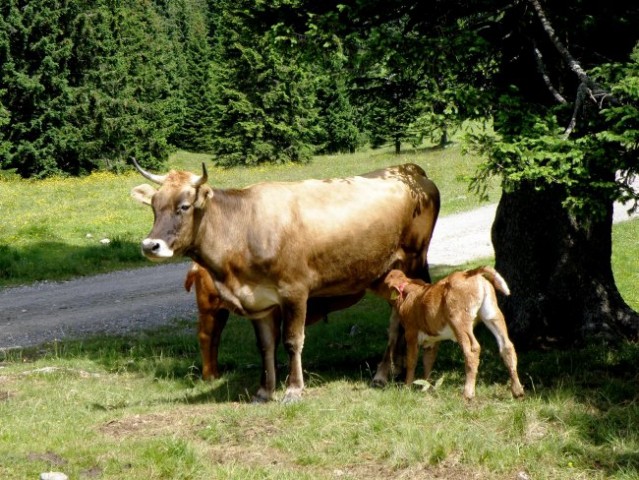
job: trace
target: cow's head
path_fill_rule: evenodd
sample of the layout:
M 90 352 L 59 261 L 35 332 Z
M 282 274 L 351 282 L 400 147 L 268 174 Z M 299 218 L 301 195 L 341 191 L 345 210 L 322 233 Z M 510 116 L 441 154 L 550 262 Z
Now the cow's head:
M 146 183 L 133 188 L 131 195 L 137 200 L 145 204 L 152 206 L 154 214 L 154 223 L 152 229 L 147 238 L 142 241 L 142 253 L 151 260 L 160 260 L 183 254 L 194 243 L 196 230 L 195 225 L 196 219 L 201 218 L 201 210 L 205 207 L 207 199 L 212 196 L 213 191 L 206 183 L 208 177 L 205 165 L 201 164 L 203 172 L 201 176 L 182 171 L 171 171 L 165 175 L 156 175 L 142 169 L 135 159 L 133 159 L 134 166 L 144 177 L 157 184 L 162 185 L 157 190 Z

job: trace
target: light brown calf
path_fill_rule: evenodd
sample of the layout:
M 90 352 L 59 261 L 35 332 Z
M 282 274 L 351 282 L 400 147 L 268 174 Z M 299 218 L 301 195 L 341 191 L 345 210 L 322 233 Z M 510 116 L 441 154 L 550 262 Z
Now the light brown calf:
M 511 390 L 514 397 L 521 397 L 525 393 L 517 375 L 517 356 L 513 345 L 509 338 L 503 314 L 498 306 L 495 289 L 507 295 L 510 293 L 506 282 L 493 268 L 486 266 L 467 271 L 455 272 L 434 284 L 407 278 L 404 273 L 398 270 L 393 270 L 385 277 L 384 284 L 389 289 L 386 293 L 396 307 L 399 322 L 404 327 L 407 346 L 406 363 L 406 385 L 412 385 L 420 344 L 424 346 L 424 374 L 427 379 L 430 374 L 437 354 L 438 342 L 448 339 L 455 340 L 460 344 L 465 358 L 466 374 L 464 397 L 469 400 L 475 396 L 475 386 L 480 354 L 480 346 L 472 332 L 475 325 L 480 319 L 494 335 L 498 343 L 500 354 L 509 372 L 511 380 Z

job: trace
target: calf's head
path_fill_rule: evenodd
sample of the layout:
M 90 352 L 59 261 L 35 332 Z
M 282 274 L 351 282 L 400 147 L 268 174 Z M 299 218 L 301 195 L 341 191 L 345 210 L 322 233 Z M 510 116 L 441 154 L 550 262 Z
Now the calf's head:
M 387 274 L 384 280 L 381 295 L 388 300 L 395 300 L 403 295 L 403 290 L 405 286 L 409 281 L 405 274 L 400 270 L 394 269 Z
M 151 260 L 160 260 L 183 254 L 194 242 L 197 228 L 195 224 L 206 205 L 208 198 L 212 196 L 213 191 L 206 183 L 208 177 L 205 165 L 202 165 L 203 172 L 201 176 L 182 171 L 171 171 L 165 175 L 157 175 L 143 170 L 134 158 L 133 161 L 136 168 L 145 178 L 161 186 L 157 189 L 147 184 L 142 184 L 132 189 L 131 195 L 137 200 L 152 207 L 154 215 L 154 222 L 151 232 L 142 242 L 142 253 Z

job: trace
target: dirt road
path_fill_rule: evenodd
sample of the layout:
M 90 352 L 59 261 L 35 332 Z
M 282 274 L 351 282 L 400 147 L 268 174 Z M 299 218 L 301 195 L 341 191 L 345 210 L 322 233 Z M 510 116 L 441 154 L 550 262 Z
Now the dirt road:
M 183 289 L 183 282 L 189 263 L 153 265 L 139 269 L 117 272 L 63 282 L 45 282 L 30 286 L 2 289 L 0 293 L 0 349 L 37 345 L 44 342 L 99 333 L 117 334 L 141 330 L 164 324 L 175 318 L 194 318 L 196 312 L 194 296 Z M 495 213 L 496 205 L 488 205 L 477 210 L 440 218 L 436 227 L 429 255 L 430 263 L 434 265 L 457 265 L 476 258 L 491 257 L 493 253 L 490 232 Z M 622 221 L 629 218 L 621 206 L 615 210 L 615 221 Z

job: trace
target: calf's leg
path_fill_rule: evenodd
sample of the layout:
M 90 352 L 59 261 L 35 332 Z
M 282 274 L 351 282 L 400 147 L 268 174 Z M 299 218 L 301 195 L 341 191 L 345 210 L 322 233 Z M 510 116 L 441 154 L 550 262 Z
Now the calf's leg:
M 517 356 L 514 346 L 509 338 L 505 321 L 502 312 L 497 308 L 493 318 L 487 319 L 482 319 L 483 322 L 496 338 L 498 344 L 500 355 L 509 373 L 511 381 L 511 389 L 512 395 L 516 398 L 524 396 L 524 389 L 520 382 L 517 372 Z
M 389 321 L 388 336 L 388 342 L 382 360 L 378 366 L 372 382 L 372 386 L 377 387 L 382 387 L 386 385 L 393 372 L 393 360 L 395 356 L 395 352 L 400 336 L 400 324 L 399 315 L 395 307 L 393 307 Z
M 451 325 L 457 341 L 462 349 L 465 360 L 466 379 L 463 394 L 466 400 L 472 400 L 475 395 L 475 386 L 481 348 L 474 335 L 472 329 L 473 325 L 472 320 L 466 319 L 460 320 L 451 320 Z
M 434 343 L 424 345 L 423 354 L 423 361 L 424 377 L 427 381 L 429 379 L 432 372 L 433 366 L 436 359 L 439 347 L 439 341 Z
M 405 334 L 406 344 L 406 374 L 405 383 L 407 386 L 411 386 L 414 380 L 415 372 L 419 350 L 418 337 L 417 331 L 409 330 L 407 329 Z
M 220 309 L 216 311 L 204 311 L 199 313 L 198 332 L 198 337 L 203 366 L 202 373 L 203 380 L 219 378 L 218 358 L 220 338 L 229 316 L 229 311 L 225 309 Z

